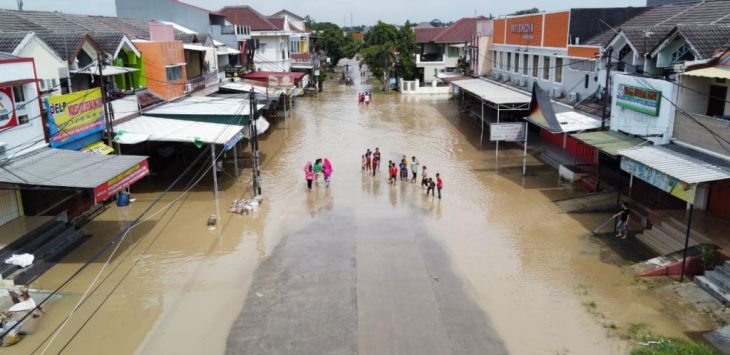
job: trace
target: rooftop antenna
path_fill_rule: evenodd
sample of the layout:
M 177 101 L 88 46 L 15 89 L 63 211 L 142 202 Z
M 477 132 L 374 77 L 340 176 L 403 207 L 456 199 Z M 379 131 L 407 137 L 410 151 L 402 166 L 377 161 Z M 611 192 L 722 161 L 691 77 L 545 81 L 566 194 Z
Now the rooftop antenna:
M 16 0 L 18 9 L 18 11 L 23 11 L 23 0 Z

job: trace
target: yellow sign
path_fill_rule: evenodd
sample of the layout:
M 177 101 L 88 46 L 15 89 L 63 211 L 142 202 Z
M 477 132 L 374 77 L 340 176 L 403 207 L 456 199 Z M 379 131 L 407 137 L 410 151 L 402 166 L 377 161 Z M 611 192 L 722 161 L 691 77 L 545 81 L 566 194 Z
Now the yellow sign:
M 86 146 L 81 149 L 82 152 L 89 152 L 97 154 L 106 155 L 110 154 L 114 152 L 114 149 L 100 141 L 96 141 L 96 142 L 90 144 Z
M 45 104 L 48 115 L 48 120 L 51 137 L 50 142 L 52 147 L 58 147 L 97 132 L 103 131 L 105 127 L 103 103 L 100 88 L 95 88 L 59 96 L 52 96 L 45 99 Z

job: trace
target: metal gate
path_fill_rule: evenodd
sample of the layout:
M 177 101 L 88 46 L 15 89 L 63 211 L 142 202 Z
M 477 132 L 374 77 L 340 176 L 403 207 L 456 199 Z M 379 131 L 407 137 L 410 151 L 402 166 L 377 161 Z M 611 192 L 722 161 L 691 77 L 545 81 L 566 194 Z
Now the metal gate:
M 19 217 L 20 215 L 17 198 L 16 191 L 14 190 L 0 190 L 0 226 L 1 226 Z

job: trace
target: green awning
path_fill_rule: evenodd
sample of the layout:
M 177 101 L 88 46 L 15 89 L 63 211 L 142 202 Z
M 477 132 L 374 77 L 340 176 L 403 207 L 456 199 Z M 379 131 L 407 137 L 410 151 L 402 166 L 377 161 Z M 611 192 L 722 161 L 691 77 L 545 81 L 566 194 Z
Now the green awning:
M 579 140 L 588 145 L 595 147 L 601 151 L 614 157 L 618 156 L 618 151 L 638 146 L 646 142 L 646 140 L 618 132 L 608 130 L 610 131 L 602 131 L 572 134 L 571 136 Z
M 144 116 L 172 119 L 192 121 L 244 126 L 249 124 L 250 107 L 247 99 L 240 99 L 213 97 L 200 97 L 195 96 L 184 98 L 176 101 L 167 103 L 144 112 Z M 263 105 L 257 103 L 256 108 L 257 111 L 262 109 Z

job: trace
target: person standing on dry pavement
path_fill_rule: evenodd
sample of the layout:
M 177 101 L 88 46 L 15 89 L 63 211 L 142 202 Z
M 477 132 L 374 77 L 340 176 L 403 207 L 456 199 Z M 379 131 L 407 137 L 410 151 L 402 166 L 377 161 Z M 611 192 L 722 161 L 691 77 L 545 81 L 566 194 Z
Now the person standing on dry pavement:
M 311 191 L 312 187 L 312 183 L 314 179 L 315 175 L 314 174 L 312 165 L 311 161 L 308 161 L 305 166 L 304 168 L 305 174 L 305 178 L 307 182 L 308 189 Z

